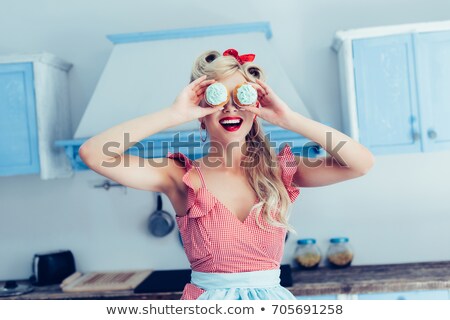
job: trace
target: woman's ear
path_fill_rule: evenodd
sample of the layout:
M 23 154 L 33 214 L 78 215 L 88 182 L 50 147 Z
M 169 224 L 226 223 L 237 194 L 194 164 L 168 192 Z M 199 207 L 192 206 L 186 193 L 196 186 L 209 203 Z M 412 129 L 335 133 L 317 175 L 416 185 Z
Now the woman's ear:
M 201 129 L 206 129 L 204 122 L 205 117 L 202 117 L 197 119 L 199 120 Z

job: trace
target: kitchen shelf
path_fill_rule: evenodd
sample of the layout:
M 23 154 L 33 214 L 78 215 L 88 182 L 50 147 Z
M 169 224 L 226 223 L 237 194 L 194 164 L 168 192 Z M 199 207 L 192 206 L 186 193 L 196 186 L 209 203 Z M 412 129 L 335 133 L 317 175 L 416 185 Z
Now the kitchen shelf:
M 127 154 L 138 155 L 144 158 L 156 158 L 165 157 L 169 151 L 174 153 L 181 152 L 185 154 L 193 160 L 204 156 L 208 150 L 207 147 L 208 140 L 203 147 L 198 131 L 168 131 L 158 133 L 135 144 L 125 152 Z M 291 146 L 293 153 L 305 157 L 316 157 L 324 153 L 324 151 L 319 144 L 315 143 L 296 133 L 273 125 L 264 125 L 263 129 L 271 144 L 279 151 L 283 145 L 287 143 Z M 83 139 L 65 140 L 59 140 L 55 142 L 55 147 L 63 147 L 67 156 L 71 162 L 73 170 L 80 171 L 89 169 L 81 159 L 78 152 L 80 147 L 88 138 Z

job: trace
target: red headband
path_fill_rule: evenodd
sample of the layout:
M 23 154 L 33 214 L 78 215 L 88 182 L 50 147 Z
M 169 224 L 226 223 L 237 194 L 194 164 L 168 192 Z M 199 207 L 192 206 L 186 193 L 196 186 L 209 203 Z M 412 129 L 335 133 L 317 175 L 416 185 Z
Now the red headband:
M 239 55 L 236 49 L 228 49 L 223 52 L 223 56 L 233 56 L 241 65 L 247 62 L 251 62 L 254 60 L 255 56 L 255 54 L 251 54 Z

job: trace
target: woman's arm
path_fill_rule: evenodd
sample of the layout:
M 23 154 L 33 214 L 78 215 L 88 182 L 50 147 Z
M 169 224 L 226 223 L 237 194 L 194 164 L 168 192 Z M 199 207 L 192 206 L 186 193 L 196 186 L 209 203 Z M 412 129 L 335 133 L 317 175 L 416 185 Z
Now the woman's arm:
M 307 158 L 296 156 L 298 163 L 298 169 L 294 177 L 294 182 L 303 187 L 312 187 L 328 185 L 362 176 L 368 172 L 372 167 L 374 163 L 374 157 L 370 151 L 362 145 L 341 132 L 318 122 L 305 117 L 296 112 L 292 111 L 282 126 L 286 129 L 295 132 L 321 145 L 327 152 L 330 156 L 315 158 Z
M 159 111 L 130 120 L 115 126 L 87 140 L 79 149 L 79 154 L 84 163 L 94 171 L 123 185 L 142 190 L 157 191 L 166 193 L 172 187 L 174 174 L 182 169 L 174 164 L 174 160 L 166 158 L 154 159 L 150 162 L 146 159 L 123 153 L 140 141 L 156 133 L 166 129 L 217 111 L 211 108 L 200 108 L 198 104 L 202 98 L 206 87 L 214 81 L 205 79 L 207 77 L 201 77 L 184 88 L 172 105 Z
M 153 167 L 146 159 L 123 153 L 128 149 L 143 139 L 167 128 L 177 125 L 179 122 L 170 116 L 170 108 L 165 108 L 160 111 L 133 119 L 113 127 L 89 139 L 80 147 L 79 152 L 80 157 L 87 166 L 94 171 L 123 185 L 138 189 L 164 192 L 169 186 L 169 165 L 162 166 L 157 168 Z M 158 158 L 155 162 L 161 163 Z
M 296 160 L 298 169 L 294 177 L 294 182 L 301 187 L 312 187 L 328 185 L 358 177 L 367 173 L 374 164 L 374 157 L 368 149 L 346 135 L 330 127 L 313 120 L 309 119 L 290 109 L 288 105 L 278 97 L 270 87 L 263 82 L 256 80 L 258 83 L 253 85 L 258 92 L 258 99 L 261 104 L 261 109 L 254 106 L 244 108 L 254 113 L 269 122 L 299 134 L 319 144 L 327 151 L 330 156 L 315 158 L 309 158 L 296 156 Z

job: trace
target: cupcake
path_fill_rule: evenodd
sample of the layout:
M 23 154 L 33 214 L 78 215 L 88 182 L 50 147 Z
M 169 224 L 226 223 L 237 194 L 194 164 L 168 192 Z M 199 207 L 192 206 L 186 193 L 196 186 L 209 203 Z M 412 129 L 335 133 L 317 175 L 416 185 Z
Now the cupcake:
M 253 105 L 257 100 L 257 91 L 248 83 L 243 83 L 235 88 L 233 92 L 233 98 L 235 103 L 239 106 L 246 106 Z
M 229 99 L 229 94 L 227 89 L 223 84 L 219 83 L 216 83 L 209 85 L 205 92 L 205 101 L 209 106 L 214 107 L 221 107 L 225 105 L 228 101 Z

